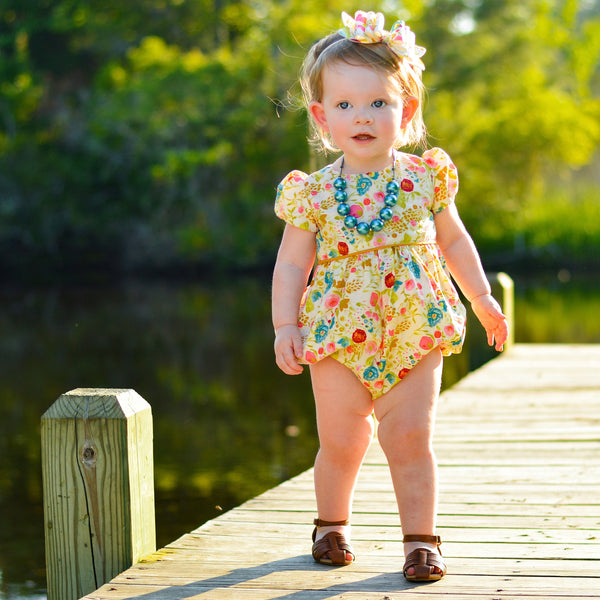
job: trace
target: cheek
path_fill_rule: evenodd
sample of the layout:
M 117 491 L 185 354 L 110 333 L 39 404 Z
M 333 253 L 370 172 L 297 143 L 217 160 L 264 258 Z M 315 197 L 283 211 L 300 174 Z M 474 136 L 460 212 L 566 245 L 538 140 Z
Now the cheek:
M 404 125 L 404 112 L 402 108 L 398 108 L 398 109 L 394 111 L 390 118 L 391 122 L 399 127 Z
M 336 114 L 329 118 L 327 123 L 328 127 L 328 131 L 333 134 L 342 131 L 347 128 L 347 122 L 343 117 Z

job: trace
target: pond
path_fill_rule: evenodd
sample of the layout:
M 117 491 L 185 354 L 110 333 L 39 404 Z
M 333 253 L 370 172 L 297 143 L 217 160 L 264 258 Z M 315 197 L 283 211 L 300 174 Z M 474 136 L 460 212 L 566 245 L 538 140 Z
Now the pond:
M 313 406 L 308 376 L 287 377 L 274 366 L 269 308 L 269 281 L 258 277 L 233 276 L 225 282 L 167 283 L 133 283 L 53 288 L 4 288 L 0 293 L 0 563 L 0 600 L 45 599 L 45 579 L 39 418 L 61 393 L 79 387 L 133 388 L 153 406 L 154 428 L 157 542 L 159 548 L 210 519 L 311 466 L 317 446 Z M 516 341 L 523 342 L 600 343 L 600 290 L 595 278 L 572 277 L 566 271 L 544 278 L 516 280 Z M 469 351 L 446 361 L 444 383 L 446 387 L 495 354 L 480 346 L 481 334 L 473 324 Z

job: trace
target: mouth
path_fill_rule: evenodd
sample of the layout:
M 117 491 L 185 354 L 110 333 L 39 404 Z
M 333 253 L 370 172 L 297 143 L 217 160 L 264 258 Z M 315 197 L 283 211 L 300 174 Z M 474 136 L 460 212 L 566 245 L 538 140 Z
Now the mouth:
M 369 134 L 365 133 L 361 133 L 354 136 L 352 138 L 358 141 L 369 141 L 375 139 L 375 137 Z

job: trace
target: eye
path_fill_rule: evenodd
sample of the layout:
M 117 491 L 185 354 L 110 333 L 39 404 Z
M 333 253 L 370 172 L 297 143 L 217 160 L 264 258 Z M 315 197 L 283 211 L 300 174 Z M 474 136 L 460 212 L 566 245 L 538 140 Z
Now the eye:
M 341 101 L 343 102 L 338 103 L 338 107 L 343 110 L 347 109 L 350 107 L 350 103 L 346 101 Z
M 377 100 L 372 103 L 372 105 L 373 107 L 378 108 L 383 108 L 386 104 L 387 103 L 383 100 Z

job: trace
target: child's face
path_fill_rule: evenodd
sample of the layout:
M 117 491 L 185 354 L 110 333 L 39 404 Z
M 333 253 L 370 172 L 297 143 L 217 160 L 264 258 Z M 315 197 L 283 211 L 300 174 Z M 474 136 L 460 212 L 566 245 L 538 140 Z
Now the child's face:
M 309 109 L 316 122 L 323 131 L 329 133 L 337 147 L 345 153 L 345 172 L 363 172 L 380 170 L 391 164 L 392 150 L 399 138 L 403 129 L 409 122 L 418 106 L 418 100 L 413 97 L 403 97 L 392 77 L 367 66 L 357 66 L 339 62 L 324 66 L 322 74 L 322 102 L 311 102 Z

